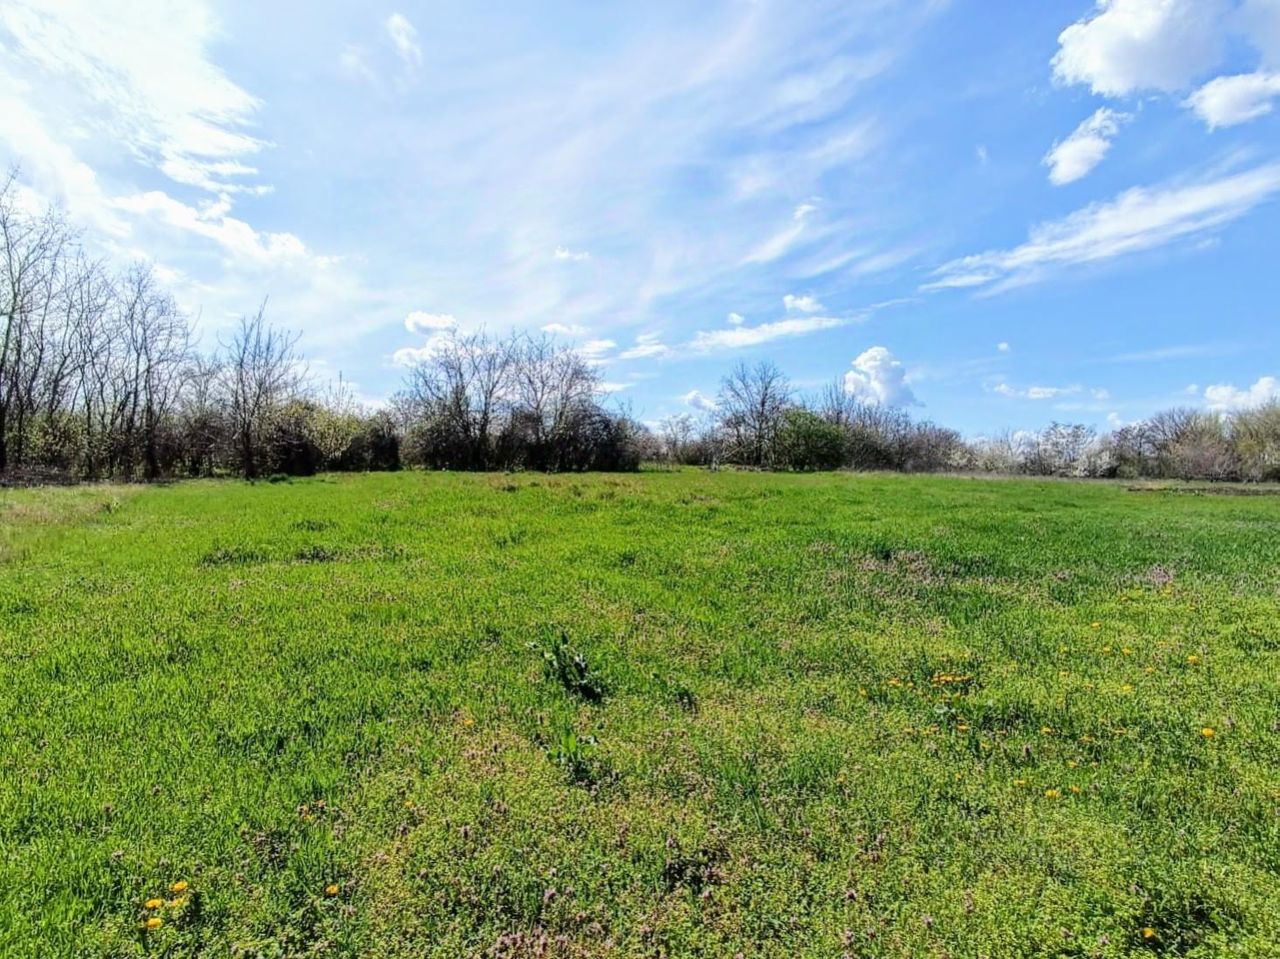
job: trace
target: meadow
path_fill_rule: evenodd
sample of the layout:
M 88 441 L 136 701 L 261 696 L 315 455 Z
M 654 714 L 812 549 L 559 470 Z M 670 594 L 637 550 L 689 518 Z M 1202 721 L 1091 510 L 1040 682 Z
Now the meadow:
M 276 483 L 200 481 L 170 485 L 0 491 L 0 956 L 793 957 L 1280 956 L 1280 497 L 1130 489 L 1120 484 L 838 474 L 810 475 L 680 471 L 570 476 L 423 473 L 335 475 Z

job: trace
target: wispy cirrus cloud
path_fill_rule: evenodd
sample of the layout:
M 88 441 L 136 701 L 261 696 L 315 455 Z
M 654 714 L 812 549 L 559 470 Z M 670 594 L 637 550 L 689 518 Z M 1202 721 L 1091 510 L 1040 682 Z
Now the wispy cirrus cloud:
M 1072 384 L 1064 386 L 1040 385 L 1033 385 L 1023 388 L 1018 388 L 1002 381 L 987 387 L 988 391 L 1007 398 L 1040 401 L 1080 395 L 1087 395 L 1098 401 L 1103 401 L 1109 398 L 1110 394 L 1105 388 L 1087 388 L 1080 384 Z
M 1155 188 L 1134 188 L 1109 201 L 1092 204 L 1061 220 L 1042 224 L 1032 229 L 1027 242 L 1008 250 L 997 250 L 956 259 L 940 267 L 923 289 L 979 288 L 993 293 L 1039 280 L 1056 270 L 1103 261 L 1161 247 L 1181 239 L 1211 232 L 1272 198 L 1280 189 L 1280 162 L 1200 181 Z
M 691 349 L 698 352 L 729 350 L 761 345 L 780 339 L 802 336 L 847 325 L 851 320 L 828 316 L 809 316 L 788 318 L 753 326 L 743 325 L 717 330 L 697 332 L 690 344 Z
M 397 54 L 406 67 L 416 69 L 422 65 L 423 55 L 416 28 L 405 15 L 397 12 L 390 15 L 385 22 L 386 32 Z

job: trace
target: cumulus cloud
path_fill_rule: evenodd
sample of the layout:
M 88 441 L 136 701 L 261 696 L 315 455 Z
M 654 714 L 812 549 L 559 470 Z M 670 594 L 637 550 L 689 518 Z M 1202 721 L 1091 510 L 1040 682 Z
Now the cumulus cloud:
M 404 326 L 409 332 L 431 334 L 456 328 L 458 324 L 457 318 L 450 314 L 435 314 L 422 311 L 413 311 L 407 315 L 404 321 Z
M 1224 55 L 1226 29 L 1231 7 L 1227 0 L 1097 0 L 1096 13 L 1066 28 L 1059 36 L 1059 49 L 1052 62 L 1054 78 L 1063 83 L 1088 85 L 1094 93 L 1113 97 L 1126 96 L 1140 90 L 1182 91 L 1215 67 Z
M 555 250 L 553 255 L 556 260 L 581 262 L 591 258 L 589 251 L 573 251 L 563 246 L 558 246 Z
M 865 351 L 852 361 L 852 369 L 845 373 L 843 383 L 845 392 L 863 402 L 893 407 L 920 405 L 907 381 L 905 366 L 884 346 L 874 346 Z
M 1274 163 L 1210 180 L 1155 189 L 1133 188 L 1111 201 L 1092 204 L 1061 220 L 1034 226 L 1026 243 L 1012 249 L 992 251 L 954 260 L 935 271 L 936 279 L 923 289 L 989 287 L 994 291 L 1037 280 L 1053 269 L 1095 262 L 1151 249 L 1222 226 L 1248 212 L 1280 191 L 1280 163 Z
M 823 305 L 814 297 L 810 295 L 803 295 L 799 296 L 788 294 L 783 297 L 786 312 L 817 313 L 824 309 Z
M 1044 158 L 1043 163 L 1049 167 L 1049 179 L 1055 185 L 1063 185 L 1079 180 L 1085 176 L 1104 159 L 1121 125 L 1129 120 L 1131 116 L 1103 107 L 1081 123 L 1070 135 L 1055 144 Z
M 778 339 L 799 336 L 822 330 L 843 326 L 849 321 L 841 318 L 820 316 L 790 318 L 754 326 L 740 326 L 718 330 L 697 332 L 690 345 L 694 350 L 705 351 L 740 348 L 758 345 Z
M 746 319 L 740 314 L 736 312 L 730 312 L 727 317 L 727 322 L 733 326 L 742 326 Z
M 1272 402 L 1280 401 L 1280 380 L 1273 376 L 1263 376 L 1251 386 L 1244 388 L 1239 388 L 1232 384 L 1218 384 L 1205 387 L 1204 398 L 1210 409 L 1225 412 L 1253 408 Z
M 1211 129 L 1246 123 L 1272 111 L 1280 86 L 1280 16 L 1280 3 L 1270 0 L 1097 0 L 1097 13 L 1063 30 L 1052 66 L 1058 82 L 1086 84 L 1097 94 L 1121 98 L 1149 89 L 1173 94 L 1201 84 L 1184 102 Z M 1243 46 L 1241 40 L 1261 53 L 1261 66 L 1254 72 L 1212 77 L 1228 50 Z M 1102 139 L 1102 152 L 1114 133 Z
M 1256 72 L 1255 73 L 1218 77 L 1203 85 L 1186 100 L 1186 105 L 1192 109 L 1210 129 L 1233 126 L 1253 120 L 1271 112 L 1274 99 L 1280 96 L 1280 73 Z
M 997 344 L 997 351 L 1003 353 L 1007 353 L 1011 352 L 1011 347 L 1009 343 L 1003 341 Z
M 402 61 L 411 69 L 421 66 L 423 57 L 416 27 L 402 14 L 397 12 L 388 17 L 385 24 L 387 34 Z
M 710 412 L 717 409 L 717 403 L 696 389 L 694 389 L 685 394 L 681 397 L 681 401 L 686 405 L 703 412 Z

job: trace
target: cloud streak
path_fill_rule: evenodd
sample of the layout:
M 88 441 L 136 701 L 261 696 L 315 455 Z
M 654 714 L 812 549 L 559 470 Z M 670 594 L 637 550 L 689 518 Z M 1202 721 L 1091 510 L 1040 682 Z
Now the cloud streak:
M 1208 233 L 1236 219 L 1280 192 L 1280 163 L 1272 163 L 1214 179 L 1153 189 L 1133 188 L 1111 201 L 1092 204 L 1061 220 L 1033 227 L 1026 242 L 1012 249 L 991 251 L 954 260 L 940 267 L 923 289 L 980 288 L 992 293 L 1039 280 L 1060 269 L 1099 262 L 1165 246 L 1178 240 Z

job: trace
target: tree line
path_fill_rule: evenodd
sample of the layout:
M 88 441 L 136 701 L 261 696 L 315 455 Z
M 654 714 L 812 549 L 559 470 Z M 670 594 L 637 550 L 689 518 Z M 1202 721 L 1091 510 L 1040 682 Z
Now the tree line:
M 21 203 L 13 174 L 0 183 L 0 481 L 238 475 L 249 478 L 340 470 L 432 469 L 573 471 L 638 469 L 645 462 L 790 470 L 974 471 L 1076 476 L 1280 480 L 1280 404 L 1229 415 L 1174 409 L 1103 435 L 1084 425 L 1056 423 L 1039 432 L 966 441 L 958 432 L 850 395 L 838 381 L 813 395 L 801 396 L 773 363 L 739 364 L 725 377 L 714 403 L 701 413 L 669 417 L 650 428 L 608 403 L 598 366 L 571 348 L 543 336 L 448 333 L 409 369 L 402 389 L 380 409 L 363 409 L 345 382 L 317 387 L 297 351 L 298 336 L 268 323 L 264 304 L 242 320 L 211 352 L 197 349 L 193 323 L 150 267 L 140 262 L 117 272 L 87 255 L 77 234 L 55 208 L 33 214 Z
M 740 364 L 723 380 L 713 408 L 699 415 L 683 414 L 662 420 L 657 431 L 658 458 L 673 463 L 709 465 L 723 463 L 767 469 L 802 470 L 846 469 L 915 472 L 967 472 L 1101 478 L 1172 478 L 1188 480 L 1280 481 L 1280 401 L 1230 414 L 1177 407 L 1105 433 L 1086 425 L 1056 422 L 1036 432 L 1013 432 L 967 440 L 954 430 L 912 418 L 905 410 L 860 401 L 836 381 L 812 396 L 797 395 L 776 365 L 763 361 L 753 366 Z

